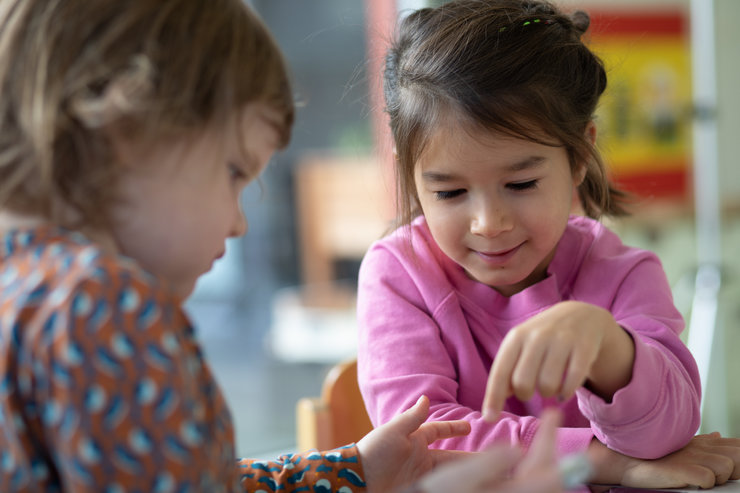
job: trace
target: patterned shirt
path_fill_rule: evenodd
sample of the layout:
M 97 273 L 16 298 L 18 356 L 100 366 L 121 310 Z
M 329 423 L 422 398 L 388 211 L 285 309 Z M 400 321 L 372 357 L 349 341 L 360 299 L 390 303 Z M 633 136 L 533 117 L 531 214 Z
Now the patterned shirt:
M 355 445 L 323 453 L 315 452 L 284 456 L 275 461 L 261 462 L 245 459 L 235 462 L 233 428 L 230 413 L 195 338 L 193 327 L 176 299 L 163 283 L 124 257 L 106 254 L 82 235 L 53 227 L 7 233 L 0 248 L 0 492 L 68 491 L 81 492 L 161 492 L 306 491 L 347 493 L 364 490 L 363 473 Z

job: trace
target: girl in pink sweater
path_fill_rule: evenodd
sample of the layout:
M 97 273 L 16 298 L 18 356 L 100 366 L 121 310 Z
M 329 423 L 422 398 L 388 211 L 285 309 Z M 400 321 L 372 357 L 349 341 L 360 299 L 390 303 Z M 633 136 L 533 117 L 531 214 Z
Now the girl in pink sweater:
M 198 279 L 224 251 L 225 239 L 247 233 L 247 219 L 240 206 L 242 190 L 260 175 L 275 152 L 288 144 L 295 110 L 286 66 L 271 33 L 243 0 L 1 0 L 0 5 L 0 371 L 0 493 L 73 492 L 281 492 L 394 493 L 420 479 L 412 488 L 428 493 L 502 491 L 559 493 L 561 489 L 553 445 L 557 412 L 525 458 L 507 445 L 424 474 L 442 461 L 467 455 L 426 448 L 435 439 L 467 433 L 469 425 L 463 421 L 425 423 L 429 403 L 425 399 L 355 443 L 332 450 L 286 454 L 273 461 L 235 458 L 232 416 L 198 341 L 197 332 L 182 306 Z
M 625 195 L 609 183 L 605 166 L 595 146 L 594 110 L 606 85 L 605 67 L 580 39 L 590 23 L 585 12 L 566 15 L 547 2 L 512 0 L 462 0 L 412 13 L 403 22 L 385 63 L 385 96 L 395 145 L 401 227 L 369 249 L 360 271 L 358 309 L 360 328 L 359 381 L 371 418 L 376 425 L 387 421 L 423 394 L 431 397 L 430 419 L 465 419 L 473 425 L 471 434 L 439 442 L 446 449 L 479 450 L 498 440 L 529 445 L 545 407 L 559 406 L 565 417 L 558 444 L 561 453 L 587 450 L 605 466 L 597 471 L 596 480 L 630 482 L 619 462 L 628 458 L 656 459 L 686 447 L 704 450 L 708 438 L 692 438 L 700 425 L 700 384 L 695 361 L 678 336 L 684 327 L 659 260 L 653 253 L 626 246 L 596 219 L 602 215 L 625 215 Z M 704 475 L 720 482 L 740 475 L 740 440 L 715 438 L 718 444 L 731 445 L 731 461 L 713 449 L 702 465 Z M 684 469 L 678 467 L 662 486 L 678 486 Z M 718 464 L 733 464 L 725 475 L 717 473 Z

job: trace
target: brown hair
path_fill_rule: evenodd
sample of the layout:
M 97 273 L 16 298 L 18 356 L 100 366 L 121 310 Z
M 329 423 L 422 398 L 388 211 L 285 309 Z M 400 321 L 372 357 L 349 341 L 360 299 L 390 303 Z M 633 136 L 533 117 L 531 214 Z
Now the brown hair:
M 444 114 L 460 115 L 470 127 L 487 129 L 549 145 L 563 145 L 567 150 L 572 172 L 582 165 L 586 165 L 586 177 L 578 189 L 584 211 L 593 218 L 604 214 L 616 216 L 627 214 L 624 205 L 626 195 L 610 184 L 601 155 L 586 134 L 599 98 L 606 88 L 607 78 L 602 62 L 579 38 L 589 27 L 589 16 L 580 11 L 568 16 L 546 1 L 528 0 L 457 0 L 438 7 L 414 11 L 401 22 L 398 34 L 387 54 L 384 81 L 386 105 L 397 154 L 396 176 L 399 193 L 399 223 L 408 224 L 420 211 L 414 183 L 414 166 Z M 543 142 L 542 132 L 549 138 Z
M 208 124 L 222 122 L 249 103 L 262 101 L 277 111 L 282 120 L 276 124 L 283 146 L 287 144 L 295 112 L 285 63 L 274 40 L 259 18 L 240 0 L 3 0 L 0 10 L 0 206 L 21 214 L 39 214 L 52 220 L 57 212 L 54 205 L 59 199 L 74 209 L 82 222 L 98 227 L 106 224 L 116 168 L 106 129 L 113 125 L 124 128 L 128 136 L 151 143 L 204 130 Z

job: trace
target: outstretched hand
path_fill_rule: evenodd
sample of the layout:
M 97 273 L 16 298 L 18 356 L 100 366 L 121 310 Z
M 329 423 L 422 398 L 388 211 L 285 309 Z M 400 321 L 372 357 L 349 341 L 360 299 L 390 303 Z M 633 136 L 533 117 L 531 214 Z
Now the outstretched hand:
M 628 457 L 608 449 L 601 442 L 594 441 L 589 452 L 597 469 L 595 482 L 606 483 L 645 488 L 676 488 L 693 487 L 708 488 L 726 483 L 730 479 L 740 479 L 740 438 L 724 438 L 716 433 L 695 436 L 684 448 L 660 458 L 652 460 L 644 460 Z
M 426 493 L 476 493 L 484 491 L 494 493 L 560 493 L 563 489 L 556 459 L 555 442 L 557 427 L 560 420 L 560 412 L 551 410 L 544 413 L 536 436 L 528 452 L 522 459 L 522 449 L 505 444 L 497 444 L 483 452 L 477 453 L 463 459 L 446 464 L 426 475 L 418 483 L 421 490 Z
M 429 409 L 429 399 L 423 395 L 413 407 L 395 417 L 387 423 L 375 429 L 359 441 L 357 445 L 363 465 L 368 493 L 386 493 L 408 485 L 440 463 L 470 453 L 429 449 L 428 446 L 436 440 L 466 435 L 470 432 L 470 424 L 464 420 L 453 421 L 425 422 Z
M 470 427 L 468 422 L 460 421 L 424 422 L 427 417 L 429 406 L 428 398 L 422 396 L 413 407 L 371 432 L 357 444 L 363 464 L 368 491 L 372 493 L 398 491 L 416 481 L 419 488 L 426 493 L 471 493 L 483 491 L 515 493 L 559 493 L 563 490 L 555 452 L 556 431 L 560 421 L 560 413 L 555 410 L 546 411 L 543 415 L 538 432 L 527 454 L 523 458 L 521 449 L 505 444 L 495 445 L 484 452 L 472 453 L 453 451 L 431 450 L 427 447 L 436 440 L 468 434 Z

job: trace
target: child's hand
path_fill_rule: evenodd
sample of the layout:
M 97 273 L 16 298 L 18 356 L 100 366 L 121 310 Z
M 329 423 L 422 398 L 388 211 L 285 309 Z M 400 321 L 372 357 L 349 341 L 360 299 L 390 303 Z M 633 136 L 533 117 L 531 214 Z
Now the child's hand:
M 683 448 L 659 459 L 649 460 L 635 459 L 613 451 L 595 439 L 592 443 L 589 452 L 596 469 L 592 481 L 597 483 L 620 484 L 626 486 L 644 488 L 678 488 L 693 487 L 708 488 L 726 483 L 729 479 L 740 479 L 740 438 L 723 438 L 717 433 L 696 436 Z
M 423 395 L 413 407 L 397 416 L 387 423 L 375 429 L 357 443 L 365 474 L 365 479 L 369 493 L 386 493 L 410 484 L 441 462 L 471 454 L 464 452 L 437 450 L 431 450 L 427 447 L 436 440 L 465 435 L 470 432 L 470 423 L 462 420 L 455 421 L 425 422 L 428 415 L 429 399 Z
M 523 401 L 530 399 L 536 390 L 544 397 L 558 396 L 564 400 L 570 398 L 576 390 L 588 380 L 591 390 L 608 400 L 630 380 L 634 358 L 634 345 L 630 336 L 615 321 L 610 312 L 600 307 L 583 302 L 565 301 L 550 307 L 509 331 L 495 357 L 489 377 L 482 411 L 488 420 L 494 420 L 503 408 L 506 398 L 513 395 Z
M 504 444 L 496 445 L 483 452 L 446 464 L 426 475 L 418 483 L 419 489 L 425 493 L 475 493 L 483 491 L 492 492 L 535 493 L 557 493 L 563 491 L 555 456 L 555 442 L 556 432 L 560 419 L 560 414 L 555 411 L 545 411 L 538 432 L 526 456 L 522 459 L 521 450 Z

